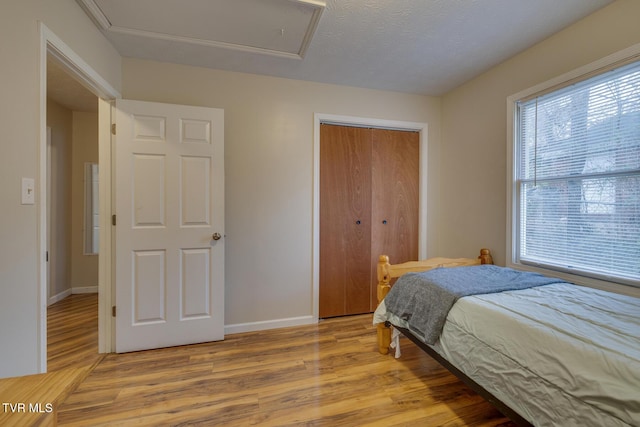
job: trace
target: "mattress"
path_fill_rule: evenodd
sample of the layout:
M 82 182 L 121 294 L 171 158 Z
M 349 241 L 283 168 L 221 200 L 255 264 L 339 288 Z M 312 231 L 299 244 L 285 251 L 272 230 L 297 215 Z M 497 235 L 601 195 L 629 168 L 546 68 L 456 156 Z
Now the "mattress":
M 564 283 L 560 283 L 523 290 L 463 297 L 456 302 L 449 313 L 440 339 L 431 347 L 484 388 L 536 426 L 640 426 L 640 299 Z M 374 315 L 374 324 L 386 320 L 399 326 L 406 327 L 400 319 L 387 312 L 382 303 Z

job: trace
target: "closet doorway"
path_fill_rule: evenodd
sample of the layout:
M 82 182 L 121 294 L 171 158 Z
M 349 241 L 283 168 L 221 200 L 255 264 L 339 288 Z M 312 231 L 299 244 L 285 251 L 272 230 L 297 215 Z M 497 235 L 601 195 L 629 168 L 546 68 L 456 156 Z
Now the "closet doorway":
M 420 133 L 415 131 L 350 126 L 322 123 L 320 127 L 319 176 L 319 317 L 323 318 L 372 312 L 376 306 L 376 272 L 378 255 L 385 254 L 395 263 L 418 259 L 419 250 L 420 174 Z

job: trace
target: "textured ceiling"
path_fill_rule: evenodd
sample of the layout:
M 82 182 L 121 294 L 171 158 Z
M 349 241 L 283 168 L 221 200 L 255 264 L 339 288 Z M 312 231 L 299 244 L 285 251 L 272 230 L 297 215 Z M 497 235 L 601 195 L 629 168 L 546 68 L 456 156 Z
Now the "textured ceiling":
M 441 95 L 613 1 L 612 0 L 326 0 L 186 0 L 77 0 L 122 56 L 162 61 L 218 69 L 385 90 L 432 95 Z M 267 50 L 278 51 L 280 46 L 287 54 L 273 54 Z M 315 13 L 316 21 L 308 14 Z

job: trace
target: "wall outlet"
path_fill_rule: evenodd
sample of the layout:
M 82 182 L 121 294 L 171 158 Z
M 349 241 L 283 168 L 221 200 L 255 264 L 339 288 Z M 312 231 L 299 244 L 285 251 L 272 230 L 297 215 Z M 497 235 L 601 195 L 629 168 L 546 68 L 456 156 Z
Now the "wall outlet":
M 33 205 L 35 202 L 35 180 L 32 178 L 22 178 L 21 193 L 21 201 L 22 205 Z

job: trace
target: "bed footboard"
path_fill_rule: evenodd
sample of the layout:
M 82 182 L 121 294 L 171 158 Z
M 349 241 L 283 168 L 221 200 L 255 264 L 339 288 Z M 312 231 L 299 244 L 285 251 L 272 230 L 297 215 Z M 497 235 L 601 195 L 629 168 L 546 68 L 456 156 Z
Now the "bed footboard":
M 389 261 L 389 257 L 385 255 L 380 255 L 377 267 L 377 293 L 378 305 L 383 300 L 391 288 L 393 279 L 410 272 L 420 272 L 439 267 L 453 267 L 486 264 L 493 264 L 492 256 L 489 249 L 484 248 L 480 250 L 480 255 L 477 259 L 465 258 L 432 258 L 421 261 L 413 261 L 400 264 L 391 265 Z M 391 328 L 380 322 L 377 326 L 377 335 L 378 349 L 381 354 L 387 354 L 389 350 L 389 346 L 391 342 Z

